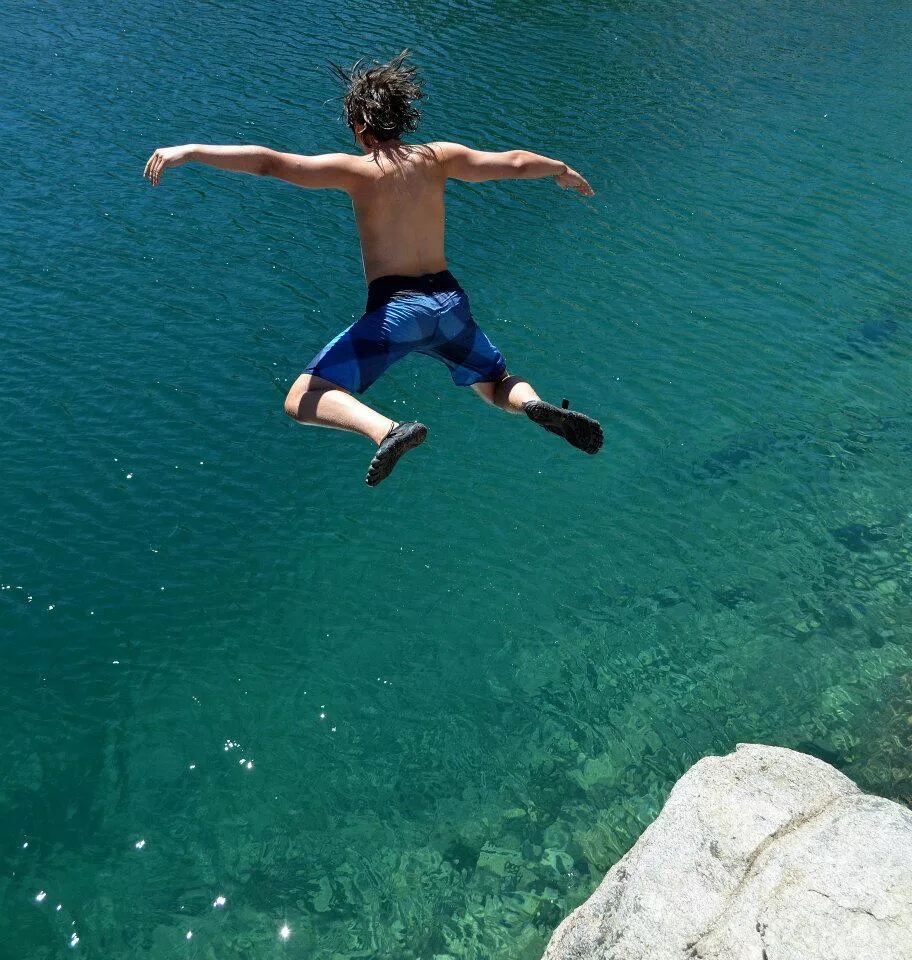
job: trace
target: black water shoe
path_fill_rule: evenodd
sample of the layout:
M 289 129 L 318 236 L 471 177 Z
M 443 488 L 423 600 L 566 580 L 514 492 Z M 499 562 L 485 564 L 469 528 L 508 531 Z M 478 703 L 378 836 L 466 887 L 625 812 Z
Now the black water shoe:
M 595 454 L 601 449 L 603 442 L 603 431 L 601 425 L 595 420 L 583 414 L 539 400 L 533 400 L 524 403 L 522 407 L 528 418 L 548 431 L 561 437 L 573 446 L 589 454 Z
M 381 443 L 371 462 L 365 481 L 369 486 L 376 486 L 388 476 L 401 456 L 424 442 L 427 435 L 427 426 L 418 422 L 405 422 L 394 425 Z

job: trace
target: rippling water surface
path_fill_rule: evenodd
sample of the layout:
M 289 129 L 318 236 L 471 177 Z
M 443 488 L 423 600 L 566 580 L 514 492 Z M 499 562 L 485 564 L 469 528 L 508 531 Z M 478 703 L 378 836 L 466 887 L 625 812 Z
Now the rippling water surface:
M 820 754 L 874 790 L 908 801 L 912 658 L 912 295 L 909 288 L 912 16 L 904 3 L 625 2 L 145 3 L 25 2 L 3 5 L 2 202 L 0 673 L 0 955 L 20 960 L 77 954 L 94 958 L 537 958 L 557 920 L 585 896 L 656 814 L 674 780 L 699 757 L 754 739 Z M 565 396 L 606 423 L 606 450 L 594 460 L 452 388 L 444 369 L 418 357 L 394 369 L 369 395 L 388 414 L 427 421 L 432 438 L 375 491 L 362 484 L 370 446 L 359 438 L 299 428 L 282 416 L 283 391 L 319 346 L 360 311 L 363 293 L 356 237 L 345 198 L 188 165 L 151 191 L 139 174 L 154 147 L 183 141 L 256 142 L 303 152 L 349 149 L 327 61 L 387 55 L 412 45 L 427 81 L 423 133 L 497 149 L 520 145 L 561 157 L 590 176 L 598 194 L 587 202 L 545 182 L 452 186 L 449 231 L 451 266 L 471 292 L 476 313 L 512 364 L 553 401 Z

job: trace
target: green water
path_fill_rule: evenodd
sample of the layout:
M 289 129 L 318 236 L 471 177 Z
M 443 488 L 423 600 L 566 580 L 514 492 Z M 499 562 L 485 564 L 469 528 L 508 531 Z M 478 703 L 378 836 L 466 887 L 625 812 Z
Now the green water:
M 121 3 L 2 3 L 4 88 L 0 95 L 2 234 L 0 569 L 0 958 L 28 958 L 538 958 L 556 921 L 586 896 L 656 814 L 675 779 L 701 756 L 755 740 L 821 754 L 871 789 L 908 802 L 912 658 L 912 296 L 909 292 L 912 14 L 904 3 L 538 2 Z M 359 438 L 297 427 L 281 413 L 286 384 L 364 302 L 356 237 L 345 199 L 193 166 L 172 172 L 154 192 L 140 177 L 153 148 L 182 141 L 255 142 L 303 152 L 348 149 L 327 61 L 393 53 L 410 44 L 426 76 L 424 134 L 494 148 L 528 146 L 576 165 L 599 191 L 589 202 L 537 182 L 451 188 L 450 263 L 511 366 L 553 401 L 565 396 L 606 423 L 606 450 L 592 460 L 451 386 L 444 368 L 420 357 L 397 366 L 368 396 L 391 416 L 428 422 L 431 439 L 375 491 L 362 484 L 371 447 Z

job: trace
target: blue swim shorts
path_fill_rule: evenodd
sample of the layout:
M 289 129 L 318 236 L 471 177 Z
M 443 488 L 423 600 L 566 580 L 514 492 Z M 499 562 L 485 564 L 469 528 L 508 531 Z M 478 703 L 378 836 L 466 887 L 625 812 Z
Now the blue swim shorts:
M 394 363 L 413 352 L 429 355 L 443 362 L 449 369 L 454 383 L 461 386 L 501 380 L 507 374 L 503 355 L 473 320 L 467 295 L 449 271 L 416 277 L 388 276 L 376 279 L 369 284 L 366 311 L 362 317 L 327 344 L 306 367 L 304 372 L 321 377 L 352 392 L 363 393 Z

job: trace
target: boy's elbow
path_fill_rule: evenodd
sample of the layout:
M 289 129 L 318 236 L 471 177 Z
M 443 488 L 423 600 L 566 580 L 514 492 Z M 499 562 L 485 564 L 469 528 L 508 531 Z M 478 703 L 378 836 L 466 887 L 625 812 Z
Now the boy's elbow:
M 263 148 L 253 171 L 256 175 L 263 176 L 275 176 L 277 156 L 276 152 L 269 148 Z
M 509 152 L 508 159 L 508 164 L 510 168 L 516 174 L 520 175 L 528 169 L 529 161 L 531 156 L 527 151 L 521 150 L 514 150 Z

